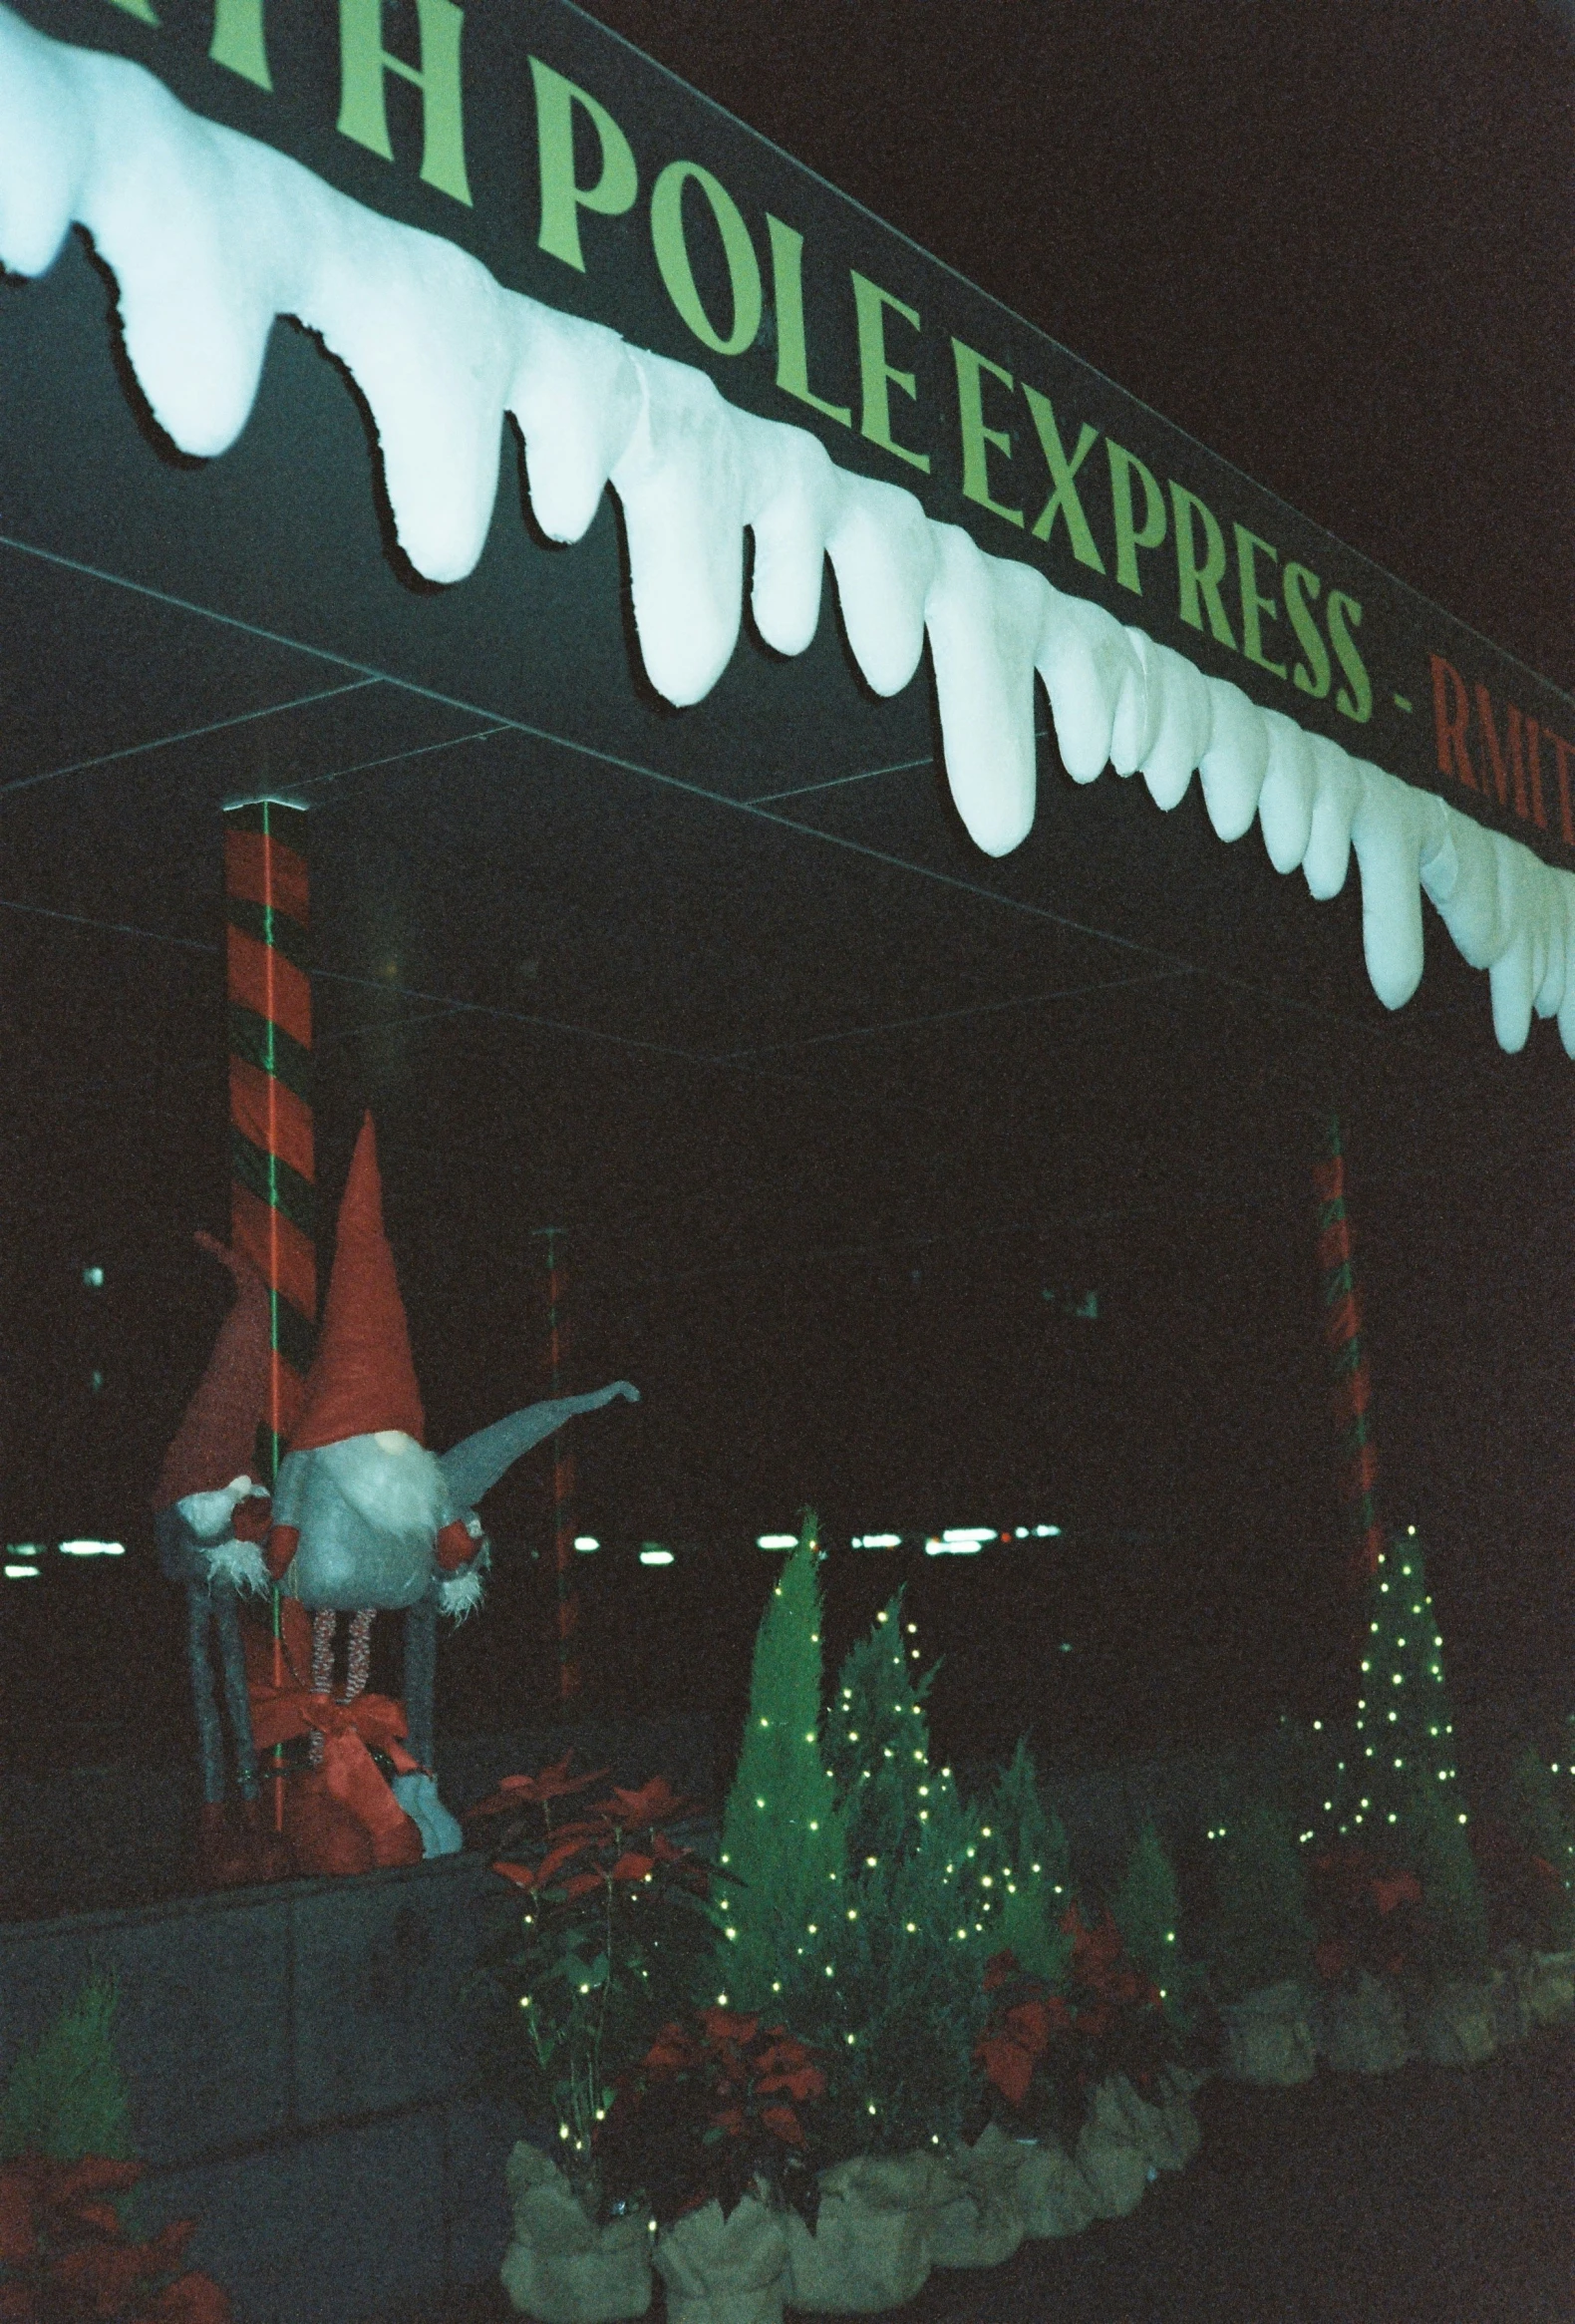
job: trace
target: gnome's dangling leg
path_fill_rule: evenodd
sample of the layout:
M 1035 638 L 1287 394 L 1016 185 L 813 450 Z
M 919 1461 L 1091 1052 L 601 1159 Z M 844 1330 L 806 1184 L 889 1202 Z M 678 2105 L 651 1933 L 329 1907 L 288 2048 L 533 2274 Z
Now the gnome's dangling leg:
M 162 1465 L 153 1500 L 160 1570 L 185 1591 L 187 1656 L 203 1792 L 197 1842 L 197 1872 L 205 1885 L 286 1877 L 292 1868 L 288 1851 L 260 1820 L 250 1708 L 236 1608 L 237 1587 L 263 1590 L 267 1579 L 249 1520 L 256 1493 L 248 1474 L 265 1401 L 270 1360 L 266 1290 L 248 1261 L 200 1233 L 196 1242 L 226 1266 L 235 1282 L 236 1298 Z M 233 1738 L 240 1803 L 236 1822 L 228 1816 L 224 1743 L 209 1642 L 209 1622 L 217 1627 L 224 1694 Z
M 406 1610 L 403 1635 L 404 1657 L 403 1681 L 409 1751 L 419 1764 L 416 1771 L 395 1776 L 392 1787 L 396 1799 L 419 1827 L 426 1857 L 460 1851 L 465 1843 L 462 1827 L 440 1800 L 433 1772 L 437 1630 L 441 1585 L 437 1580 L 426 1595 Z

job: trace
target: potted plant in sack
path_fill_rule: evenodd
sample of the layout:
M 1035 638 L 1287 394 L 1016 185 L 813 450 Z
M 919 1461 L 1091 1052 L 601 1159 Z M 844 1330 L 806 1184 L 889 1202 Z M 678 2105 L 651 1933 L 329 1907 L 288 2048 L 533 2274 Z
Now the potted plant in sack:
M 637 2066 L 625 2072 L 593 2140 L 604 2200 L 647 2209 L 658 2230 L 654 2265 L 666 2284 L 669 2324 L 780 2324 L 788 2285 L 787 2217 L 791 2212 L 813 2220 L 819 2196 L 814 2170 L 813 2105 L 825 2094 L 826 2076 L 816 2056 L 786 2029 L 718 2004 L 666 2024 Z
M 595 2142 L 624 2070 L 645 2055 L 659 2027 L 689 2005 L 710 1969 L 716 1933 L 708 1895 L 712 1866 L 667 1829 L 688 1808 L 660 1777 L 635 1790 L 614 1789 L 563 1817 L 558 1804 L 594 1787 L 601 1776 L 570 1777 L 567 1759 L 538 1776 L 509 1778 L 471 1814 L 474 1822 L 505 1818 L 494 1843 L 510 1848 L 492 1867 L 524 1900 L 507 1914 L 483 1953 L 481 1974 L 503 1998 L 520 2036 L 518 2053 L 533 2111 L 552 2125 L 551 2152 L 521 2141 L 507 2165 L 515 2228 L 501 2275 L 514 2306 L 548 2324 L 604 2324 L 645 2313 L 651 2298 L 649 2213 L 604 2187 Z
M 1315 2002 L 1315 2036 L 1320 2055 L 1337 2071 L 1392 2072 L 1415 2054 L 1407 2023 L 1407 1990 L 1419 1991 L 1424 1938 L 1421 1883 L 1414 1870 L 1342 1841 L 1313 1859 L 1310 1898 L 1317 1935 L 1313 1958 L 1321 1986 Z
M 1261 1799 L 1245 1808 L 1222 1833 L 1215 1874 L 1216 1914 L 1207 1972 L 1224 2028 L 1224 2070 L 1235 2079 L 1266 2086 L 1291 2087 L 1312 2078 L 1317 2068 L 1312 2023 L 1314 1925 L 1308 1908 L 1306 1869 L 1288 1818 Z
M 1038 2143 L 1038 2154 L 1026 2159 L 1017 2194 L 1029 2235 L 1075 2233 L 1094 2216 L 1119 2216 L 1135 2207 L 1152 2175 L 1182 2158 L 1160 2132 L 1165 2071 L 1174 2061 L 1174 2042 L 1158 1987 L 1125 1957 L 1118 1930 L 1108 1915 L 1091 1928 L 1075 1904 L 1062 1924 L 1072 1939 L 1071 1961 L 1059 1986 L 1025 1974 L 1010 1951 L 995 1956 L 985 1974 L 992 2012 L 976 2053 L 988 2082 L 993 2120 L 1005 2135 Z

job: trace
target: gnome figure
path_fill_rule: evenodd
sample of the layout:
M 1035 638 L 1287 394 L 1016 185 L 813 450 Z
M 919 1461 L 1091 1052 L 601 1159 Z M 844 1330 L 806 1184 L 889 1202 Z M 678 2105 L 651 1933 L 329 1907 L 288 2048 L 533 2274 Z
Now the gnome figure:
M 237 1591 L 268 1586 L 258 1541 L 267 1523 L 268 1495 L 251 1478 L 257 1429 L 265 1404 L 270 1362 L 267 1288 L 247 1260 L 200 1233 L 196 1242 L 229 1268 L 237 1293 L 206 1368 L 165 1456 L 154 1496 L 157 1542 L 161 1572 L 185 1590 L 187 1616 L 187 1654 L 197 1732 L 203 1795 L 198 1831 L 198 1873 L 205 1886 L 252 1882 L 289 1874 L 289 1851 L 264 1819 L 259 1797 L 243 1650 L 237 1618 Z M 238 1803 L 227 1802 L 226 1754 L 209 1641 L 217 1633 L 221 1684 L 233 1744 Z
M 340 1210 L 334 1260 L 314 1362 L 277 1479 L 263 1562 L 266 1575 L 313 1615 L 313 1690 L 329 1692 L 336 1616 L 352 1614 L 346 1701 L 365 1688 L 373 1617 L 380 1610 L 405 1612 L 404 1692 L 410 1749 L 419 1769 L 394 1779 L 394 1796 L 419 1827 L 425 1854 L 447 1853 L 463 1844 L 460 1826 L 439 1802 L 432 1770 L 437 1618 L 440 1612 L 461 1619 L 477 1606 L 490 1551 L 474 1506 L 513 1464 L 570 1418 L 638 1393 L 628 1382 L 523 1408 L 438 1457 L 425 1447 L 425 1419 L 391 1250 L 385 1234 L 374 1129 L 370 1113 L 362 1125 Z

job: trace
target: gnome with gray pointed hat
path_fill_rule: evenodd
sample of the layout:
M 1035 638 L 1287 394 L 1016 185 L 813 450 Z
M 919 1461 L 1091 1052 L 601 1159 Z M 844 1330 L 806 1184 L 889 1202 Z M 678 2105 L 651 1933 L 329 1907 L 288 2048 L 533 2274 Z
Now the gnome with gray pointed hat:
M 428 1856 L 460 1848 L 461 1828 L 439 1800 L 432 1770 L 437 1618 L 442 1613 L 461 1620 L 479 1604 L 489 1549 L 475 1506 L 515 1462 L 573 1417 L 639 1393 L 627 1382 L 522 1408 L 437 1457 L 425 1447 L 425 1420 L 392 1253 L 385 1233 L 374 1128 L 368 1113 L 360 1132 L 339 1214 L 336 1248 L 317 1349 L 276 1484 L 264 1561 L 267 1575 L 314 1616 L 312 1688 L 329 1692 L 336 1615 L 352 1614 L 347 1701 L 366 1684 L 371 1623 L 378 1610 L 406 1613 L 404 1687 L 409 1746 L 419 1770 L 394 1778 L 394 1795 L 418 1826 Z

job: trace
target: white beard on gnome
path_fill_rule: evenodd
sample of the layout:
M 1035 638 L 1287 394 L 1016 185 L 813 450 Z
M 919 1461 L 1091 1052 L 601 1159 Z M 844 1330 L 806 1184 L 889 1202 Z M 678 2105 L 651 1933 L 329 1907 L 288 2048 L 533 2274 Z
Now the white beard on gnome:
M 455 1516 L 438 1458 L 402 1430 L 382 1430 L 287 1456 L 275 1494 L 275 1509 L 300 1527 L 301 1539 L 291 1576 L 292 1586 L 308 1605 L 350 1612 L 367 1600 L 369 1557 L 377 1567 L 377 1604 L 391 1611 L 416 1603 L 433 1583 L 433 1542 Z

